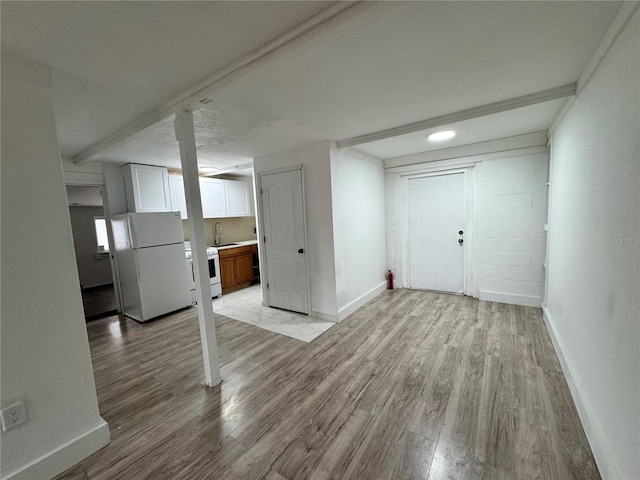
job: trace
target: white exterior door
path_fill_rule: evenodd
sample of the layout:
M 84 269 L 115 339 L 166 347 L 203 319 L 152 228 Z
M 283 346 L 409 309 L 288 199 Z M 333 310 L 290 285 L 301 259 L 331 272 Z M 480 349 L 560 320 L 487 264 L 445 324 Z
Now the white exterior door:
M 455 293 L 464 293 L 464 231 L 466 223 L 465 200 L 465 173 L 455 173 L 408 179 L 409 286 L 413 288 Z
M 264 229 L 268 295 L 268 302 L 270 306 L 307 314 L 309 313 L 308 300 L 308 278 L 304 229 L 305 225 L 301 169 L 279 173 L 261 175 L 260 180 Z

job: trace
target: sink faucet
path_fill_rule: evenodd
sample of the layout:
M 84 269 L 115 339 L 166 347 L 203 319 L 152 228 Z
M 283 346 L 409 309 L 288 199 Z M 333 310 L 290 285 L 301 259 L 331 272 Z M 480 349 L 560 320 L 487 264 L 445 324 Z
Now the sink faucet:
M 215 222 L 214 231 L 214 240 L 215 246 L 217 246 L 221 244 L 223 240 L 223 236 L 221 232 L 221 226 L 220 222 Z

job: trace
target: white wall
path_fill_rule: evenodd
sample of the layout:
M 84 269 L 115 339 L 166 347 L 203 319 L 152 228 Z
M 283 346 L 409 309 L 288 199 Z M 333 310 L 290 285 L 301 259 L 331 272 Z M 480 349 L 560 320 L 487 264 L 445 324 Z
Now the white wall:
M 1 399 L 2 409 L 19 399 L 26 405 L 28 422 L 2 434 L 1 473 L 3 478 L 50 478 L 109 442 L 107 423 L 100 419 L 72 242 L 69 215 L 48 84 L 48 71 L 33 65 L 22 64 L 2 51 L 2 97 L 1 126 L 2 130 L 1 243 L 2 276 Z M 15 70 L 29 76 L 14 76 Z
M 549 157 L 547 153 L 508 156 L 476 163 L 476 230 L 475 240 L 477 288 L 479 299 L 539 307 L 541 306 L 544 275 L 543 262 L 545 236 L 544 227 L 547 216 L 547 186 Z
M 309 272 L 312 314 L 336 321 L 338 317 L 334 255 L 330 155 L 330 142 L 323 142 L 301 148 L 254 158 L 254 171 L 256 175 L 269 170 L 304 165 L 306 204 L 307 209 L 308 251 L 310 267 Z
M 94 218 L 104 216 L 104 211 L 102 207 L 88 206 L 70 206 L 69 209 L 75 255 L 78 269 L 79 279 L 83 289 L 112 283 L 112 276 L 109 258 L 107 254 L 97 255 L 97 242 Z
M 102 164 L 104 169 L 105 187 L 104 195 L 106 198 L 103 197 L 105 201 L 105 214 L 114 215 L 125 213 L 127 212 L 127 208 L 125 186 L 123 172 L 121 166 L 110 164 Z
M 640 479 L 640 344 L 640 137 L 639 133 L 640 111 L 640 15 L 638 11 L 607 54 L 554 133 L 552 142 L 548 295 L 546 317 L 596 460 L 604 478 Z
M 386 288 L 385 274 L 386 268 L 385 211 L 384 169 L 381 162 L 376 162 L 357 157 L 344 151 L 331 150 L 332 201 L 333 207 L 333 230 L 335 254 L 335 270 L 339 318 L 343 319 Z

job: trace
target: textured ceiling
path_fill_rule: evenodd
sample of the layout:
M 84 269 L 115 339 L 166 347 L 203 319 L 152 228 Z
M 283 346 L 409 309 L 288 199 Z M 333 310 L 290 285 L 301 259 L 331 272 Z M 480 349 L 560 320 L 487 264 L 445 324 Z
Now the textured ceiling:
M 176 1 L 101 1 L 5 2 L 0 3 L 2 51 L 9 51 L 53 68 L 52 94 L 62 156 L 69 158 L 139 117 L 159 107 L 211 75 L 290 30 L 330 6 L 334 2 Z
M 194 115 L 200 163 L 224 166 L 321 140 L 340 140 L 537 92 L 576 82 L 617 12 L 621 2 L 396 2 L 364 3 L 340 16 L 347 19 L 324 25 L 302 42 L 266 62 L 257 62 L 249 72 L 212 94 L 212 101 Z M 54 76 L 54 104 L 63 154 L 70 157 L 133 119 L 141 117 L 175 95 L 260 44 L 321 10 L 326 4 L 311 3 L 251 2 L 150 2 L 146 7 L 135 2 L 117 2 L 117 6 L 92 5 L 96 2 L 80 2 L 83 6 L 28 6 L 10 6 L 8 18 L 2 3 L 2 42 L 33 57 L 49 60 L 58 71 Z M 93 158 L 104 161 L 145 163 L 180 167 L 171 118 L 167 118 Z M 548 110 L 520 109 L 518 121 L 522 128 L 549 126 Z M 388 142 L 377 151 L 374 145 L 367 150 L 372 154 L 391 158 L 409 150 L 398 142 Z M 506 136 L 510 130 L 506 126 L 502 134 L 494 128 L 486 135 Z M 482 130 L 478 126 L 475 139 L 482 141 Z M 506 121 L 495 120 L 494 125 L 511 125 Z
M 297 125 L 294 121 L 285 119 L 273 120 L 270 116 L 246 109 L 241 105 L 237 106 L 225 105 L 221 98 L 216 98 L 201 109 L 193 112 L 194 126 L 199 164 L 203 166 L 216 166 L 222 168 L 250 161 L 258 154 L 270 153 L 296 147 L 323 140 L 325 139 L 312 129 Z M 105 162 L 124 163 L 133 161 L 176 168 L 180 165 L 179 149 L 174 130 L 174 117 L 170 116 L 136 134 L 128 139 L 100 154 L 97 159 Z

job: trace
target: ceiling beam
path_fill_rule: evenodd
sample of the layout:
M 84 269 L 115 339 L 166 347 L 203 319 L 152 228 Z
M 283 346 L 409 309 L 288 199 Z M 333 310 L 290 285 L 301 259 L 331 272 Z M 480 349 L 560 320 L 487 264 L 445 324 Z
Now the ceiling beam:
M 76 164 L 84 164 L 91 161 L 96 155 L 126 139 L 136 133 L 181 110 L 196 110 L 202 105 L 200 101 L 205 100 L 214 92 L 236 80 L 241 76 L 250 72 L 262 64 L 288 52 L 292 48 L 299 46 L 322 31 L 331 29 L 336 24 L 328 25 L 332 19 L 345 21 L 371 8 L 377 2 L 338 1 L 317 15 L 306 21 L 274 40 L 245 56 L 196 85 L 155 110 L 137 119 L 105 138 L 95 143 L 81 152 L 72 159 Z M 348 9 L 352 15 L 343 15 Z
M 604 36 L 590 61 L 577 82 L 577 91 L 579 94 L 589 81 L 604 57 L 612 47 L 628 23 L 636 12 L 640 7 L 640 2 L 628 2 L 623 2 L 616 16 L 612 22 L 608 30 Z
M 341 149 L 401 135 L 439 127 L 484 116 L 567 97 L 575 95 L 577 86 L 573 83 L 568 85 L 540 92 L 469 109 L 409 124 L 338 141 L 336 143 L 337 148 Z
M 212 172 L 201 175 L 202 176 L 213 177 L 225 174 L 234 173 L 240 170 L 248 169 L 253 167 L 253 161 L 248 161 L 250 162 L 246 162 L 218 169 Z

